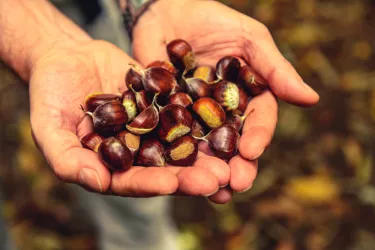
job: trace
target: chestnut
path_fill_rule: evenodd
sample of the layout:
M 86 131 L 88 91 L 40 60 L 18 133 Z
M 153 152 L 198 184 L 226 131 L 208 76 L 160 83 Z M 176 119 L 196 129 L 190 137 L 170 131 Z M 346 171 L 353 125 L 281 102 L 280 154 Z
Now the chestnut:
M 196 100 L 202 97 L 206 97 L 211 95 L 211 89 L 209 85 L 203 80 L 199 78 L 187 78 L 186 80 L 185 78 L 187 93 L 195 100 Z
M 147 139 L 141 143 L 141 146 L 139 150 L 138 155 L 136 159 L 136 164 L 142 166 L 161 166 L 159 167 L 165 166 L 164 151 L 164 146 L 158 141 L 154 139 Z
M 146 67 L 148 68 L 157 67 L 166 69 L 167 70 L 174 75 L 178 74 L 176 69 L 171 62 L 166 61 L 162 61 L 158 60 L 156 61 L 155 61 L 151 63 Z
M 251 67 L 246 65 L 242 67 L 240 71 L 238 76 L 237 83 L 245 88 L 251 96 L 256 96 L 260 94 L 265 90 L 268 88 L 268 84 L 266 80 L 254 71 Z
M 95 152 L 98 152 L 98 149 L 104 138 L 96 133 L 94 132 L 92 132 L 86 135 L 81 139 L 81 143 L 84 148 L 89 149 Z
M 228 81 L 222 80 L 214 86 L 213 94 L 213 98 L 227 111 L 231 111 L 237 109 L 239 105 L 239 90 L 236 84 L 233 83 Z
M 213 129 L 222 125 L 226 119 L 226 115 L 225 112 L 219 103 L 218 103 L 213 99 L 208 97 L 204 97 L 199 99 L 193 104 L 193 109 L 195 113 L 196 113 L 206 126 Z
M 186 72 L 194 68 L 195 68 L 196 64 L 195 55 L 192 48 L 190 44 L 184 40 L 180 39 L 176 39 L 178 40 L 174 40 L 167 44 L 167 53 L 171 62 L 172 62 L 174 66 L 182 72 Z
M 233 114 L 228 116 L 226 122 L 225 120 L 225 124 L 231 125 L 232 126 L 239 132 L 241 132 L 243 125 L 245 121 L 248 116 L 249 115 L 245 115 L 241 116 L 239 115 Z
M 197 119 L 193 119 L 192 127 L 191 132 L 192 136 L 197 137 L 202 137 L 206 135 L 207 134 L 207 130 Z
M 198 144 L 196 139 L 191 136 L 185 136 L 183 137 L 182 137 L 176 141 L 169 147 L 165 150 L 165 157 L 168 164 L 176 166 L 189 166 L 193 165 L 197 157 L 198 151 Z
M 191 97 L 186 93 L 182 92 L 178 92 L 169 96 L 169 103 L 171 104 L 175 104 L 180 105 L 186 108 L 189 108 L 192 104 L 193 106 L 193 101 Z
M 175 104 L 170 104 L 165 107 L 161 110 L 159 115 L 160 119 L 160 124 L 158 130 L 159 139 L 164 142 L 171 143 L 177 139 L 189 133 L 190 133 L 192 124 L 192 117 L 189 111 L 185 107 Z
M 94 129 L 98 134 L 105 136 L 115 135 L 116 134 L 125 128 L 126 123 L 128 122 L 128 118 L 127 113 L 125 108 L 120 101 L 112 101 L 105 103 L 96 108 L 94 112 L 85 112 L 92 117 Z
M 143 111 L 152 104 L 148 96 L 146 91 L 144 90 L 142 90 L 138 92 L 134 92 L 136 100 L 137 108 L 139 113 Z
M 236 82 L 238 75 L 240 70 L 241 64 L 238 58 L 231 56 L 227 56 L 222 58 L 218 61 L 218 62 L 216 66 L 216 74 L 219 80 L 220 79 L 230 81 L 232 82 Z
M 214 154 L 220 158 L 226 160 L 228 160 L 233 157 L 237 153 L 239 141 L 240 136 L 236 129 L 231 125 L 227 124 L 224 124 L 212 130 L 205 136 L 200 138 L 195 139 L 206 141 L 209 145 Z
M 126 110 L 128 117 L 128 122 L 130 122 L 136 117 L 137 113 L 137 109 L 136 98 L 134 94 L 131 90 L 126 90 L 122 95 L 121 101 Z
M 99 158 L 104 165 L 111 170 L 117 172 L 124 171 L 130 168 L 133 164 L 133 156 L 131 152 L 122 141 L 113 137 L 109 137 L 103 141 L 100 145 L 98 149 Z
M 247 108 L 249 102 L 251 98 L 249 97 L 244 89 L 240 87 L 238 87 L 239 91 L 239 104 L 237 110 L 235 110 L 236 113 L 240 115 L 244 114 Z
M 216 77 L 215 76 L 215 70 L 209 66 L 199 66 L 194 72 L 193 77 L 195 78 L 199 78 L 203 80 L 207 83 L 210 84 L 210 82 L 214 82 Z
M 133 156 L 135 156 L 139 150 L 140 144 L 141 139 L 140 136 L 136 135 L 133 134 L 128 131 L 124 130 L 117 134 L 115 137 L 123 142 L 131 152 Z
M 143 90 L 143 87 L 142 78 L 141 74 L 134 70 L 135 69 L 130 68 L 127 73 L 125 79 L 126 85 L 129 89 L 131 85 L 132 87 L 135 91 L 139 91 Z
M 130 124 L 126 125 L 126 128 L 132 133 L 138 135 L 140 135 L 148 133 L 155 129 L 159 122 L 159 112 L 155 105 L 155 101 L 157 97 L 157 95 L 155 95 L 154 99 L 151 105 L 149 106 L 144 110 L 137 116 L 135 118 Z
M 147 92 L 151 92 L 155 94 L 165 95 L 169 95 L 173 89 L 174 89 L 177 84 L 176 80 L 173 74 L 171 73 L 167 70 L 163 68 L 157 67 L 153 67 L 143 70 L 139 68 L 134 64 L 129 64 L 141 75 L 142 79 L 143 87 Z
M 117 95 L 113 94 L 98 93 L 94 93 L 87 96 L 84 103 L 85 105 L 86 111 L 90 112 L 94 112 L 97 107 L 107 102 L 112 101 L 120 101 L 121 97 Z

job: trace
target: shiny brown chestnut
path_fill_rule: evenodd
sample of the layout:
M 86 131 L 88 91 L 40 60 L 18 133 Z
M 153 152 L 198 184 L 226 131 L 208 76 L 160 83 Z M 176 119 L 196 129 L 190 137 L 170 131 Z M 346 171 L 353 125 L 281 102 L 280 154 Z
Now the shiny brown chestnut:
M 126 128 L 132 133 L 137 135 L 141 135 L 149 133 L 153 130 L 155 129 L 159 122 L 159 112 L 156 106 L 155 105 L 155 101 L 157 97 L 157 95 L 155 95 L 154 99 L 151 105 L 149 106 L 144 110 L 137 116 L 135 118 L 130 124 L 126 125 Z
M 208 131 L 207 130 L 197 119 L 193 119 L 192 127 L 192 131 L 191 132 L 192 136 L 197 137 L 202 137 L 206 135 Z
M 154 67 L 148 68 L 143 70 L 139 68 L 134 64 L 129 64 L 141 75 L 142 79 L 143 87 L 147 92 L 151 92 L 155 94 L 165 95 L 169 95 L 175 87 L 177 84 L 176 80 L 173 74 L 171 73 L 167 70 L 163 68 L 158 67 Z
M 134 157 L 137 153 L 139 149 L 141 140 L 140 136 L 136 135 L 133 134 L 128 131 L 124 130 L 117 134 L 115 137 L 123 142 L 131 152 Z
M 126 85 L 129 89 L 131 85 L 135 91 L 139 91 L 143 90 L 143 87 L 142 78 L 141 74 L 134 70 L 135 69 L 130 68 L 127 73 L 125 79 Z
M 177 39 L 170 42 L 167 46 L 167 53 L 171 62 L 172 62 L 174 66 L 182 72 L 184 71 L 186 72 L 194 68 L 196 65 L 195 55 L 192 48 L 190 44 L 185 41 L 181 39 Z
M 189 133 L 190 133 L 192 124 L 192 117 L 189 111 L 185 107 L 175 104 L 170 104 L 165 107 L 161 110 L 159 114 L 160 120 L 158 131 L 159 139 L 164 142 L 171 143 L 177 139 Z
M 239 132 L 241 132 L 243 125 L 245 121 L 248 116 L 249 115 L 244 115 L 242 116 L 234 114 L 228 116 L 227 119 L 224 124 L 227 124 L 232 126 Z
M 213 94 L 213 98 L 225 109 L 223 110 L 230 111 L 235 110 L 238 108 L 239 104 L 239 90 L 236 84 L 228 81 L 222 80 L 214 86 Z
M 251 96 L 256 96 L 260 94 L 265 90 L 268 88 L 268 84 L 266 80 L 254 71 L 251 67 L 246 65 L 242 67 L 240 71 L 238 76 L 237 83 L 245 88 Z
M 225 80 L 233 82 L 236 82 L 240 69 L 241 65 L 240 61 L 236 57 L 230 56 L 226 56 L 219 60 L 216 66 L 216 74 L 219 80 L 220 79 Z
M 182 92 L 178 92 L 169 96 L 169 103 L 171 104 L 175 104 L 183 106 L 183 107 L 188 108 L 193 105 L 193 101 L 191 97 L 186 93 Z
M 195 78 L 199 78 L 203 80 L 207 83 L 210 84 L 210 83 L 215 81 L 216 77 L 215 74 L 216 74 L 214 69 L 209 66 L 199 66 L 194 72 L 193 77 Z
M 235 113 L 239 115 L 240 115 L 244 114 L 247 108 L 249 102 L 251 98 L 249 97 L 244 89 L 240 87 L 238 87 L 239 91 L 239 104 L 237 110 L 235 110 Z
M 141 90 L 137 92 L 133 89 L 132 85 L 129 86 L 129 87 L 134 94 L 135 96 L 137 108 L 138 113 L 142 112 L 144 110 L 149 106 L 151 105 L 151 101 L 150 101 L 146 91 L 145 90 Z
M 209 145 L 214 154 L 220 158 L 226 160 L 228 160 L 233 157 L 237 153 L 239 141 L 240 136 L 236 129 L 231 125 L 227 124 L 224 124 L 212 130 L 205 136 L 201 138 L 195 138 L 197 139 L 206 141 Z
M 84 103 L 86 111 L 90 112 L 94 112 L 97 107 L 107 102 L 112 101 L 120 101 L 121 97 L 117 95 L 113 94 L 98 93 L 94 93 L 87 96 Z
M 103 137 L 94 132 L 92 132 L 86 135 L 81 139 L 81 143 L 84 148 L 89 149 L 95 152 L 98 152 L 98 149 L 100 145 L 104 139 Z
M 198 115 L 202 122 L 207 126 L 212 129 L 218 127 L 222 125 L 226 119 L 226 116 L 225 112 L 219 103 L 218 103 L 213 99 L 208 97 L 204 97 L 199 99 L 193 104 L 193 108 L 194 112 Z
M 136 159 L 136 164 L 142 166 L 159 166 L 161 167 L 167 165 L 165 164 L 164 153 L 164 146 L 158 141 L 154 139 L 148 139 L 144 141 L 143 141 L 139 150 L 138 155 Z
M 196 160 L 198 152 L 198 143 L 196 139 L 191 136 L 185 136 L 183 137 L 182 137 L 176 141 L 169 147 L 165 150 L 165 157 L 168 164 L 176 166 L 189 166 L 193 165 Z
M 125 108 L 120 101 L 111 101 L 97 107 L 94 112 L 87 111 L 86 114 L 90 115 L 92 118 L 94 129 L 98 134 L 105 136 L 115 135 L 116 134 L 125 128 L 126 123 L 128 122 L 128 118 L 127 113 Z
M 131 152 L 122 141 L 113 137 L 109 137 L 102 142 L 98 148 L 98 152 L 99 158 L 104 165 L 111 170 L 117 172 L 124 171 L 130 168 L 133 164 L 133 156 Z
M 137 110 L 136 98 L 135 95 L 132 90 L 126 90 L 122 95 L 121 101 L 127 112 L 128 118 L 128 122 L 131 122 L 136 116 L 138 111 Z
M 176 69 L 171 62 L 166 61 L 162 61 L 158 60 L 156 61 L 155 61 L 151 63 L 146 67 L 149 68 L 155 67 L 162 68 L 163 68 L 167 70 L 174 75 L 178 74 Z
M 211 95 L 211 89 L 209 85 L 203 80 L 199 78 L 187 78 L 186 80 L 185 78 L 186 85 L 186 89 L 188 94 L 195 100 L 196 100 L 203 97 L 207 97 Z

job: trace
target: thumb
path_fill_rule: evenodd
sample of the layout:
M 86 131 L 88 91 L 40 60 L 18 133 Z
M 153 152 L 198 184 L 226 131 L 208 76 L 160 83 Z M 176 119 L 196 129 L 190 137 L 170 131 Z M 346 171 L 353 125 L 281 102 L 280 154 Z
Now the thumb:
M 102 193 L 108 190 L 111 180 L 111 176 L 109 171 L 100 161 L 96 153 L 83 148 L 76 134 L 71 130 L 49 125 L 44 126 L 41 121 L 32 117 L 31 121 L 34 137 L 39 148 L 52 168 L 56 176 L 60 179 L 66 182 L 78 184 L 93 191 Z
M 310 86 L 305 83 L 290 63 L 283 56 L 278 49 L 269 31 L 263 24 L 257 23 L 252 23 L 252 34 L 256 33 L 257 39 L 247 39 L 244 58 L 262 77 L 266 79 L 273 93 L 280 99 L 293 104 L 303 106 L 311 106 L 315 104 L 319 101 L 319 96 Z

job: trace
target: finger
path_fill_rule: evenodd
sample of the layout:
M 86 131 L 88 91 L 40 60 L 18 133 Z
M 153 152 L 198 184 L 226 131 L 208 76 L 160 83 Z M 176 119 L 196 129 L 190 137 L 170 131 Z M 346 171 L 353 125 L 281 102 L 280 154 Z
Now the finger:
M 33 122 L 36 119 L 32 119 L 33 133 L 41 151 L 54 171 L 55 175 L 60 179 L 66 182 L 78 184 L 90 190 L 98 192 L 104 192 L 109 188 L 111 179 L 109 171 L 100 161 L 96 153 L 92 151 L 82 148 L 81 144 L 77 136 L 71 130 L 61 129 L 54 127 L 44 127 L 39 125 L 38 122 Z
M 180 189 L 181 187 L 181 180 L 184 183 L 194 183 L 198 176 L 202 179 L 208 178 L 206 179 L 210 180 L 203 186 L 197 184 L 183 187 L 187 194 L 196 195 L 197 192 L 205 196 L 209 195 L 217 191 L 219 187 L 217 185 L 221 187 L 229 185 L 230 176 L 230 172 L 229 165 L 223 161 L 218 158 L 207 155 L 201 152 L 198 152 L 197 159 L 192 167 L 188 167 L 168 166 L 167 169 L 179 177 Z M 205 169 L 202 172 L 201 168 Z M 202 187 L 203 190 L 198 190 Z
M 265 91 L 265 92 L 251 100 L 247 108 L 246 113 L 249 114 L 245 121 L 242 132 L 242 135 L 239 142 L 239 151 L 242 157 L 249 160 L 253 160 L 258 158 L 264 151 L 271 141 L 273 135 L 276 127 L 277 121 L 277 116 L 278 106 L 275 98 L 270 91 Z
M 138 61 L 145 67 L 150 63 L 156 60 L 165 60 L 169 58 L 167 54 L 166 49 L 159 49 L 162 48 L 166 48 L 167 42 L 163 34 L 165 34 L 165 27 L 158 24 L 158 18 L 153 18 L 147 23 L 141 19 L 137 26 L 142 27 L 142 28 L 135 29 L 133 45 L 133 52 L 134 58 Z M 148 26 L 153 28 L 153 32 L 142 32 L 142 30 L 147 30 Z M 148 41 L 146 46 L 144 46 L 144 41 Z
M 229 184 L 230 176 L 230 169 L 228 164 L 222 160 L 214 156 L 211 156 L 206 154 L 202 152 L 199 152 L 198 155 L 197 159 L 194 165 L 196 168 L 201 167 L 208 170 L 213 174 L 215 175 L 218 180 L 219 184 L 220 188 L 221 187 L 227 186 Z
M 257 174 L 258 162 L 257 160 L 253 161 L 249 161 L 245 159 L 239 155 L 237 155 L 231 159 L 229 163 L 231 170 L 231 172 L 230 187 L 236 192 L 242 193 L 248 190 L 252 187 L 253 182 L 255 179 Z
M 178 180 L 175 174 L 174 174 L 165 168 L 161 167 L 140 167 L 132 167 L 128 170 L 124 172 L 118 173 L 113 173 L 112 178 L 111 189 L 114 194 L 122 196 L 139 197 L 148 197 L 160 195 L 168 195 L 173 193 L 177 191 L 178 187 Z
M 264 78 L 268 81 L 270 87 L 277 97 L 287 102 L 303 106 L 310 106 L 316 104 L 319 100 L 319 96 L 310 86 L 305 83 L 293 67 L 283 56 L 278 49 L 268 29 L 262 24 L 249 20 L 247 28 L 246 26 L 248 37 L 245 46 L 244 59 Z
M 224 204 L 228 203 L 232 200 L 233 194 L 233 190 L 229 187 L 224 187 L 226 188 L 221 188 L 218 192 L 211 196 L 209 198 L 210 201 L 217 204 Z
M 216 176 L 207 169 L 206 169 L 201 166 L 195 167 L 189 167 L 181 168 L 177 175 L 179 183 L 178 192 L 194 196 L 205 196 L 207 197 L 215 193 L 219 190 L 219 182 Z

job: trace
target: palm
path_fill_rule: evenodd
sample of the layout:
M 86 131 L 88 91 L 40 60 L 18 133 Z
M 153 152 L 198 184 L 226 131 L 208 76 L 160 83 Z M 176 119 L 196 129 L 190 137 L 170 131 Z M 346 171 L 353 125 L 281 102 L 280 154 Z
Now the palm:
M 39 62 L 33 74 L 30 85 L 31 101 L 32 105 L 31 110 L 33 131 L 40 147 L 58 176 L 65 181 L 80 182 L 80 169 L 87 168 L 95 170 L 91 175 L 90 183 L 83 186 L 89 186 L 96 191 L 103 192 L 109 189 L 115 194 L 129 196 L 145 196 L 174 193 L 179 191 L 186 194 L 199 195 L 205 195 L 216 191 L 219 185 L 227 185 L 229 178 L 229 168 L 224 162 L 214 159 L 215 166 L 207 167 L 206 161 L 214 158 L 200 153 L 194 168 L 184 168 L 178 167 L 162 168 L 150 167 L 152 168 L 134 167 L 126 172 L 111 175 L 107 169 L 100 163 L 96 154 L 88 150 L 82 148 L 79 139 L 91 131 L 92 127 L 89 118 L 80 110 L 80 106 L 87 95 L 96 92 L 114 93 L 119 94 L 125 90 L 124 77 L 131 59 L 124 53 L 114 46 L 100 42 L 93 42 L 84 46 L 75 48 L 74 51 L 64 51 L 50 56 L 45 60 Z M 96 176 L 101 184 L 97 185 Z
M 225 6 L 214 1 L 200 1 L 196 2 L 192 2 L 180 7 L 183 11 L 179 12 L 174 16 L 168 16 L 158 15 L 158 11 L 149 11 L 146 15 L 147 20 L 142 19 L 136 27 L 134 45 L 134 54 L 136 59 L 145 66 L 153 60 L 167 59 L 167 55 L 165 49 L 165 43 L 178 38 L 184 39 L 190 43 L 194 49 L 199 64 L 214 66 L 219 59 L 227 55 L 231 55 L 243 57 L 243 50 L 245 45 L 243 36 L 246 31 L 246 27 L 242 19 L 245 18 L 252 20 Z M 153 30 L 152 34 L 149 30 Z

